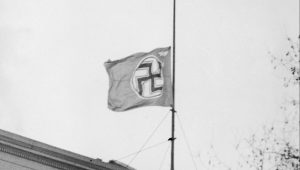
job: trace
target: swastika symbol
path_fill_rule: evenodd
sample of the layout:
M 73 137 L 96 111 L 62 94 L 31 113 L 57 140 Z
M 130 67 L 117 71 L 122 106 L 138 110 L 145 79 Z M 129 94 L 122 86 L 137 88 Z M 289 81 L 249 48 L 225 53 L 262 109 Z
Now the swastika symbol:
M 161 96 L 163 88 L 163 81 L 162 66 L 163 68 L 162 62 L 157 59 L 154 55 L 153 55 L 146 57 L 140 61 L 132 77 L 131 84 L 132 88 L 136 93 L 139 97 L 146 99 L 156 98 L 157 97 Z

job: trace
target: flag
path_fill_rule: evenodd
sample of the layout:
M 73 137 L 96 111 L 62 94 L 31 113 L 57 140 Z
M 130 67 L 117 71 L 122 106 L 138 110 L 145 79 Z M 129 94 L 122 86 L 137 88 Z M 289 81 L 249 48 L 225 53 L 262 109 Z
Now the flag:
M 106 69 L 109 76 L 108 108 L 114 111 L 124 111 L 129 110 L 135 108 L 146 106 L 171 106 L 173 102 L 172 94 L 171 71 L 171 62 L 170 51 L 171 47 L 164 48 L 159 48 L 155 49 L 150 52 L 146 53 L 138 53 L 134 54 L 122 59 L 113 61 L 108 61 L 104 64 Z

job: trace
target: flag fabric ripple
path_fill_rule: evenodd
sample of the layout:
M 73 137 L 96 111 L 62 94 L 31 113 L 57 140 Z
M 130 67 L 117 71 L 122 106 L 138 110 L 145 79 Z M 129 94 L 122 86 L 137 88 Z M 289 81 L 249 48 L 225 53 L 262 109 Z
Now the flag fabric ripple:
M 171 47 L 167 47 L 165 48 L 159 48 L 155 49 L 150 52 L 146 53 L 138 53 L 134 54 L 122 59 L 113 61 L 108 61 L 104 63 L 106 69 L 109 76 L 108 108 L 114 111 L 124 111 L 140 107 L 147 106 L 165 106 L 167 107 L 172 105 L 172 97 L 171 62 L 170 52 Z

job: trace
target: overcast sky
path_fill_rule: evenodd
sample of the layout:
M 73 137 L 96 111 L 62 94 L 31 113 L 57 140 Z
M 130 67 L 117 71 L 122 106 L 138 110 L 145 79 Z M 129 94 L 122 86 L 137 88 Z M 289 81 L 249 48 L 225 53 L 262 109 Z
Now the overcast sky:
M 153 130 L 166 114 L 169 115 L 147 145 L 148 146 L 167 140 L 170 136 L 170 119 L 169 108 L 157 107 L 146 107 L 125 112 L 116 113 L 107 109 L 108 76 L 102 64 L 109 59 L 116 60 L 137 52 L 146 52 L 158 47 L 172 46 L 172 0 L 166 0 L 42 0 L 0 0 L 0 129 L 5 130 L 87 156 L 104 160 L 117 159 L 139 150 Z M 234 144 L 240 139 L 254 132 L 263 125 L 274 120 L 280 112 L 279 108 L 286 94 L 282 87 L 282 83 L 277 73 L 273 70 L 268 50 L 279 56 L 286 49 L 287 35 L 296 41 L 299 33 L 299 0 L 177 0 L 176 107 L 191 148 L 198 169 L 205 169 L 201 161 L 205 161 L 209 146 L 213 144 L 218 155 L 224 162 L 229 163 L 234 160 Z M 150 170 L 159 169 L 163 156 L 169 145 L 165 143 L 153 149 L 141 153 L 130 165 L 140 170 Z M 175 158 L 175 167 L 179 170 L 195 169 L 184 141 L 183 135 L 177 123 L 176 129 Z M 169 153 L 161 169 L 169 169 Z M 130 158 L 120 160 L 129 164 Z

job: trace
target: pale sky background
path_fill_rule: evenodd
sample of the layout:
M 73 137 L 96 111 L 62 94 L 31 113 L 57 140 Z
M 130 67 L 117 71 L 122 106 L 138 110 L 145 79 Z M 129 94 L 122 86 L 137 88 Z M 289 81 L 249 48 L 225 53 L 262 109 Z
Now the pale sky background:
M 108 76 L 102 64 L 109 59 L 119 59 L 137 52 L 146 52 L 158 47 L 164 47 L 172 45 L 172 0 L 166 0 L 5 0 L 0 0 L 0 129 L 5 130 L 93 158 L 100 158 L 106 161 L 120 158 L 133 152 L 138 151 L 157 125 L 168 112 L 170 108 L 158 107 L 147 107 L 119 113 L 113 112 L 107 109 Z M 177 20 L 176 107 L 190 145 L 198 169 L 206 169 L 201 162 L 205 162 L 210 145 L 213 144 L 220 159 L 229 164 L 234 161 L 235 154 L 234 145 L 238 140 L 248 136 L 264 124 L 274 121 L 280 112 L 279 108 L 286 94 L 282 87 L 282 82 L 277 73 L 273 70 L 268 51 L 278 55 L 286 49 L 287 35 L 296 41 L 299 33 L 299 0 L 177 0 Z M 159 147 L 140 153 L 131 165 L 139 170 L 158 170 L 169 143 L 165 143 Z M 181 133 L 178 123 L 176 127 L 175 166 L 177 170 L 190 170 L 195 169 Z M 149 142 L 147 146 L 167 140 L 170 136 L 170 114 L 158 131 Z M 170 163 L 169 153 L 161 169 L 168 170 Z M 127 164 L 130 158 L 120 160 Z

